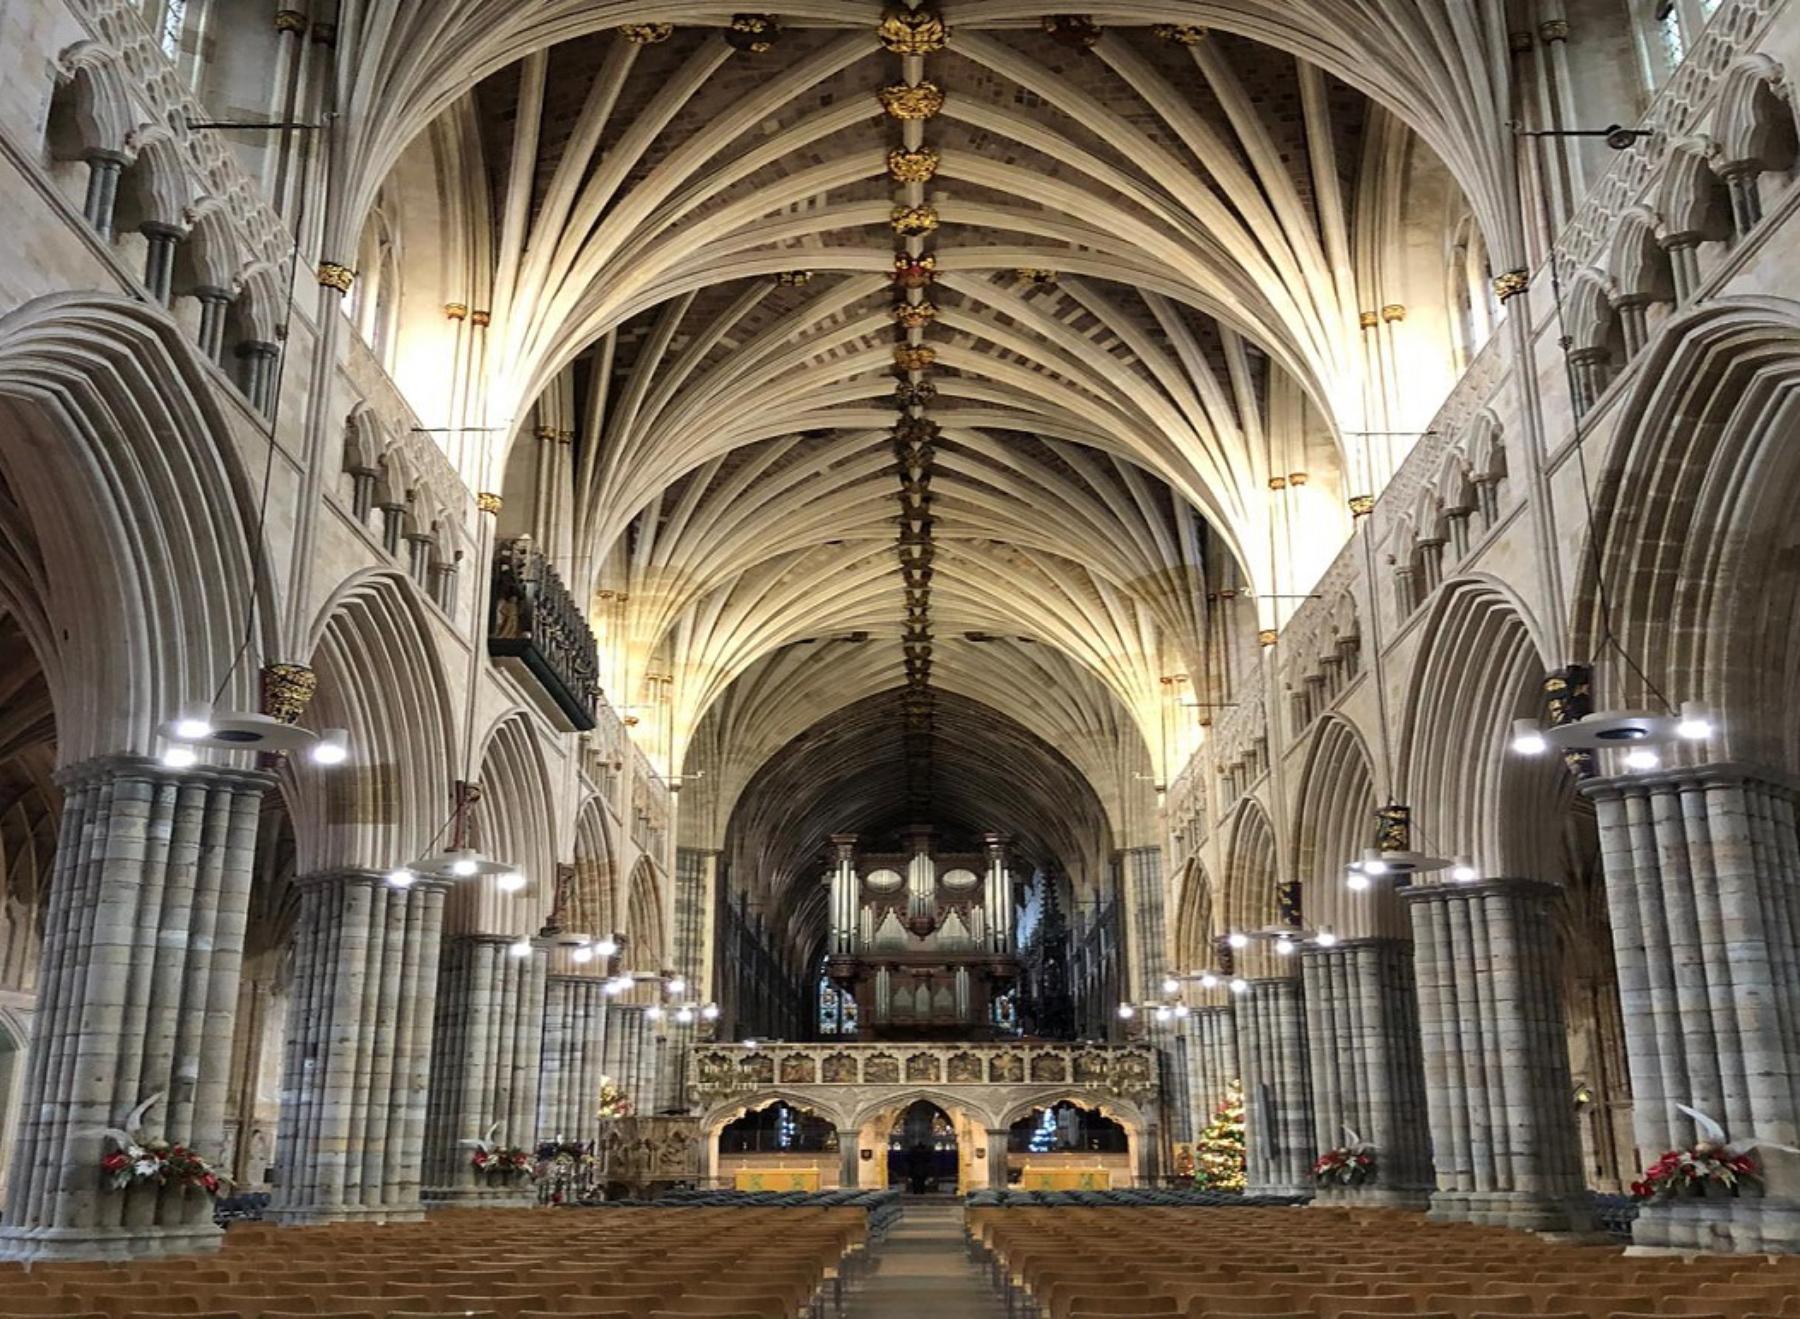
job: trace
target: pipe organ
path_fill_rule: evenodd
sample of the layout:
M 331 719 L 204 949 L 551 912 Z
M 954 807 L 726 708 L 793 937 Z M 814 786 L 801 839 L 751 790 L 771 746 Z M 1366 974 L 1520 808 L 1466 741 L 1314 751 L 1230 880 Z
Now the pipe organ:
M 931 830 L 921 826 L 907 830 L 900 853 L 863 853 L 856 835 L 833 835 L 827 869 L 831 918 L 826 972 L 836 986 L 856 998 L 860 1035 L 867 1039 L 978 1040 L 996 1035 L 994 1004 L 1017 980 L 1013 883 L 1008 863 L 1008 838 L 999 834 L 985 834 L 981 853 L 937 852 Z

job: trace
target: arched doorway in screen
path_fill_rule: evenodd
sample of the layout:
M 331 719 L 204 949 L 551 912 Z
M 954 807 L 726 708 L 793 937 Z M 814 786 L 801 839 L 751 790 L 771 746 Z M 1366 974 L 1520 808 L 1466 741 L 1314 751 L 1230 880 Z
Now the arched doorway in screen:
M 959 1186 L 959 1146 L 955 1124 L 944 1110 L 928 1100 L 920 1099 L 906 1107 L 893 1123 L 888 1140 L 888 1164 L 889 1184 L 902 1187 L 908 1194 L 955 1194 Z

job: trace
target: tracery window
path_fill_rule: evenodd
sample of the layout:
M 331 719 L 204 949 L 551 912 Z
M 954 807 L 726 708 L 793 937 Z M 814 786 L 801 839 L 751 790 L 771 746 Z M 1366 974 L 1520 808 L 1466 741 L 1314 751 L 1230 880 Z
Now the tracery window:
M 188 14 L 189 0 L 163 0 L 157 31 L 158 41 L 165 55 L 172 59 L 179 59 Z

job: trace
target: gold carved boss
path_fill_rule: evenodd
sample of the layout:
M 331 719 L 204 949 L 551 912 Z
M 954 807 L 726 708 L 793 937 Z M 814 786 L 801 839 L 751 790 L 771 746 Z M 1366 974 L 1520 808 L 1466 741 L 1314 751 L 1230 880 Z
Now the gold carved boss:
M 903 237 L 915 237 L 933 233 L 939 226 L 939 215 L 933 206 L 928 204 L 919 206 L 896 206 L 891 213 L 891 225 L 895 233 Z
M 945 94 L 939 86 L 928 80 L 916 84 L 898 83 L 883 87 L 878 94 L 885 112 L 892 118 L 903 121 L 928 120 L 940 112 L 945 102 Z
M 877 29 L 880 40 L 889 52 L 901 55 L 923 55 L 941 51 L 946 47 L 950 30 L 939 14 L 929 10 L 908 10 L 891 6 L 884 14 Z
M 903 184 L 928 182 L 937 174 L 941 161 L 940 153 L 931 147 L 921 147 L 915 150 L 895 149 L 888 154 L 888 167 L 890 175 L 895 181 Z

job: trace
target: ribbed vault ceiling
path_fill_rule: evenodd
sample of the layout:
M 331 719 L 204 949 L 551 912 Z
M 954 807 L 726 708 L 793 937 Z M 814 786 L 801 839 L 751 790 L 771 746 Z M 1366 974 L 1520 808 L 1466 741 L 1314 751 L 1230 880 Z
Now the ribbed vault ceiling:
M 919 638 L 919 580 L 900 573 L 896 418 L 931 420 L 930 684 L 972 712 L 1069 751 L 1117 832 L 1133 828 L 1158 780 L 1191 749 L 1198 723 L 1170 718 L 1170 677 L 1203 682 L 1210 666 L 1207 590 L 1242 585 L 1268 599 L 1310 581 L 1347 534 L 1344 500 L 1386 476 L 1356 442 L 1366 423 L 1362 273 L 1403 117 L 1467 179 L 1482 179 L 1483 160 L 1457 146 L 1486 107 L 1452 89 L 1491 33 L 1442 31 L 1435 3 L 1113 4 L 1049 21 L 1037 7 L 992 0 L 944 5 L 950 40 L 924 54 L 883 49 L 879 4 L 792 4 L 761 51 L 723 37 L 737 10 L 710 4 L 522 4 L 477 35 L 461 9 L 429 38 L 442 63 L 391 62 L 409 114 L 430 103 L 451 67 L 486 78 L 454 112 L 453 139 L 481 156 L 493 231 L 485 417 L 575 435 L 572 580 L 595 591 L 606 689 L 641 714 L 637 734 L 658 760 L 708 784 L 683 800 L 715 841 L 765 759 L 851 705 L 860 723 L 895 710 L 904 635 Z M 945 94 L 935 114 L 892 115 L 877 93 L 930 83 Z M 1295 472 L 1308 483 L 1279 528 L 1270 484 Z M 924 294 L 895 279 L 896 260 L 933 260 Z M 892 164 L 895 148 L 932 157 L 923 179 Z M 900 230 L 896 207 L 930 210 L 925 232 Z M 873 760 L 842 781 L 891 787 Z M 806 847 L 844 824 L 805 820 Z M 908 343 L 936 360 L 896 366 Z

